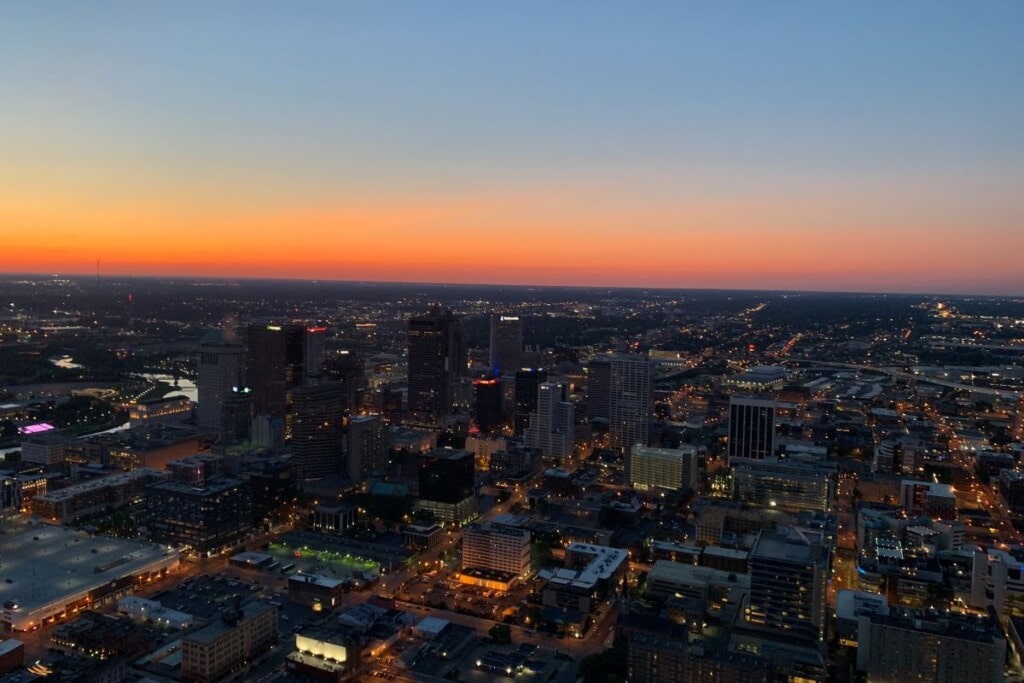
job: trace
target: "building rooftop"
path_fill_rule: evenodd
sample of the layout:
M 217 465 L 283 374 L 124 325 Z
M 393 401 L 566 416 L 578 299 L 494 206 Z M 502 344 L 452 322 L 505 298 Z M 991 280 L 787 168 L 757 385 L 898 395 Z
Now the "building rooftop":
M 566 568 L 554 570 L 543 570 L 537 575 L 553 583 L 569 585 L 584 588 L 592 587 L 600 581 L 609 579 L 629 557 L 625 549 L 575 542 L 569 544 L 566 549 L 566 553 L 593 555 L 593 559 L 584 567 L 578 571 Z
M 137 470 L 113 474 L 44 493 L 36 496 L 36 500 L 51 502 L 55 503 L 70 499 L 87 492 L 121 485 L 139 479 L 149 478 L 160 479 L 167 475 L 163 472 L 149 468 L 143 468 Z
M 195 642 L 204 645 L 211 644 L 238 626 L 223 618 L 214 621 L 184 637 L 183 641 Z M 242 621 L 248 621 L 276 608 L 269 604 L 257 601 L 253 601 L 242 606 L 241 611 Z
M 308 574 L 299 573 L 290 576 L 288 580 L 289 584 L 302 584 L 311 585 L 323 588 L 332 589 L 343 585 L 346 581 L 313 574 Z
M 648 583 L 663 581 L 670 583 L 695 584 L 749 586 L 750 578 L 746 575 L 740 575 L 724 570 L 666 560 L 657 560 L 648 574 Z
M 122 577 L 143 573 L 162 565 L 177 564 L 177 551 L 156 544 L 108 537 L 95 537 L 63 527 L 34 525 L 12 533 L 0 534 L 0 602 L 12 602 L 19 605 L 18 611 L 29 613 L 56 603 L 63 603 Z
M 751 554 L 752 557 L 770 559 L 800 561 L 814 561 L 818 559 L 815 549 L 821 544 L 821 532 L 793 527 L 788 527 L 783 531 L 774 532 L 764 531 L 760 532 Z

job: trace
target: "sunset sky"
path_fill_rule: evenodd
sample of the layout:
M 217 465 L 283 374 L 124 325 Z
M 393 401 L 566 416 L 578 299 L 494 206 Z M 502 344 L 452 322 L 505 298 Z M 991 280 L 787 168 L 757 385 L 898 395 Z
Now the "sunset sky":
M 0 35 L 0 272 L 94 273 L 98 258 L 104 273 L 458 282 L 1024 294 L 1024 2 L 559 2 L 24 2 L 5 5 Z

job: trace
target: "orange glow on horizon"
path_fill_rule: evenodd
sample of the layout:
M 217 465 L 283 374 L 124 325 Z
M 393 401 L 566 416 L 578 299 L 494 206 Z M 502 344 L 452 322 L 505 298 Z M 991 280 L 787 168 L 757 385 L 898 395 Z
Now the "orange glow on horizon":
M 979 266 L 961 257 L 978 249 L 970 234 L 952 219 L 934 218 L 928 230 L 891 224 L 882 215 L 874 225 L 860 224 L 848 205 L 857 198 L 830 197 L 794 202 L 769 199 L 742 202 L 685 200 L 620 206 L 574 193 L 535 193 L 531 195 L 492 196 L 470 201 L 458 199 L 243 212 L 216 206 L 180 207 L 157 202 L 119 205 L 88 201 L 53 203 L 30 197 L 7 202 L 0 217 L 0 234 L 4 235 L 0 272 L 92 274 L 99 258 L 103 274 L 572 285 L 838 289 L 897 289 L 934 291 L 943 278 L 971 282 Z M 1008 273 L 1007 286 L 1016 286 L 1015 250 L 993 246 L 985 256 L 987 273 Z

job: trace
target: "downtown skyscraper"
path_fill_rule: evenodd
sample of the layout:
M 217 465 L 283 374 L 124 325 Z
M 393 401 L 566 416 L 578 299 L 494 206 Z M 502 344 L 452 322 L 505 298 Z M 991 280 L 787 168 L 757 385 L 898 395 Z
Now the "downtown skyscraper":
M 249 385 L 253 392 L 256 412 L 269 414 L 286 419 L 286 424 L 290 423 L 291 390 L 299 386 L 315 384 L 322 370 L 325 328 L 319 327 L 307 327 L 299 324 L 273 325 L 250 324 L 247 329 L 246 340 L 246 362 Z
M 218 332 L 200 343 L 197 355 L 197 422 L 200 427 L 220 434 L 222 413 L 225 402 L 244 387 L 246 374 L 245 349 L 241 344 L 226 339 Z
M 530 415 L 529 423 L 525 431 L 525 442 L 528 447 L 539 449 L 544 457 L 556 460 L 566 460 L 572 457 L 574 449 L 574 407 L 568 396 L 568 385 L 558 382 L 544 382 L 539 387 L 536 411 Z
M 610 359 L 609 386 L 608 393 L 609 443 L 612 448 L 626 450 L 637 444 L 647 445 L 649 425 L 653 407 L 652 366 L 650 360 L 644 355 L 612 355 Z
M 461 322 L 450 310 L 434 306 L 427 315 L 410 317 L 408 324 L 408 407 L 413 423 L 436 427 L 442 417 L 452 409 L 457 385 L 466 367 L 467 352 L 464 344 Z
M 739 396 L 733 396 L 730 401 L 728 456 L 730 465 L 737 461 L 763 460 L 774 455 L 775 429 L 775 416 L 776 404 L 773 400 Z
M 520 368 L 523 346 L 523 325 L 519 316 L 492 314 L 490 320 L 490 369 L 494 376 L 511 374 Z

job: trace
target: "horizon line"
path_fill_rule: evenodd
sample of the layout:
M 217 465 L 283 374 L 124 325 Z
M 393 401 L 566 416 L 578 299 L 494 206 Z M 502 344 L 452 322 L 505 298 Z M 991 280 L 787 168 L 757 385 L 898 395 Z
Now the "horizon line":
M 762 293 L 787 294 L 837 294 L 885 296 L 889 295 L 908 296 L 953 297 L 963 298 L 976 297 L 1007 299 L 1024 299 L 1024 294 L 993 293 L 933 292 L 919 290 L 883 291 L 828 289 L 790 289 L 752 288 L 621 285 L 550 284 L 500 282 L 466 282 L 379 280 L 354 280 L 323 278 L 301 278 L 277 276 L 242 276 L 179 274 L 86 273 L 82 272 L 55 273 L 1 271 L 0 278 L 29 277 L 92 279 L 169 280 L 194 281 L 211 280 L 228 283 L 233 282 L 265 282 L 320 283 L 360 285 L 404 285 L 446 287 L 467 287 L 549 289 L 581 290 L 588 289 L 659 291 Z

